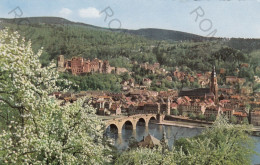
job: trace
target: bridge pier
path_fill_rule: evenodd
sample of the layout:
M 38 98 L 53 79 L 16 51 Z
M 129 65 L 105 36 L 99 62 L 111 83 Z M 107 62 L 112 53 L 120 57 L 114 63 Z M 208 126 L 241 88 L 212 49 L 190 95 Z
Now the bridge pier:
M 118 134 L 121 134 L 122 132 L 123 125 L 124 124 L 120 123 L 118 125 Z
M 158 115 L 158 120 L 157 118 L 158 122 L 158 123 L 162 123 L 164 120 L 165 115 Z
M 136 132 L 136 126 L 138 121 L 134 120 L 132 122 L 134 132 L 135 130 Z
M 136 140 L 136 130 L 133 130 L 133 136 Z
M 148 135 L 149 131 L 148 125 L 146 128 L 145 126 L 145 135 Z
M 117 142 L 118 144 L 122 144 L 122 140 L 123 142 L 122 138 L 122 134 L 120 134 L 122 133 L 118 134 Z
M 148 127 L 149 123 L 150 118 L 149 120 L 149 118 L 145 120 L 145 127 Z

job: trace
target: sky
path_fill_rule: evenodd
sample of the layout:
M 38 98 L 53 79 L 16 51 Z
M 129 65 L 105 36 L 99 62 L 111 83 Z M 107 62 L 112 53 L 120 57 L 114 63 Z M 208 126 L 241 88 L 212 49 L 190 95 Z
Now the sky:
M 0 0 L 0 17 L 4 18 L 50 16 L 62 17 L 75 22 L 81 22 L 102 27 L 113 28 L 135 29 L 148 28 L 154 28 L 174 30 L 192 33 L 204 36 L 247 38 L 260 38 L 260 0 L 182 0 Z

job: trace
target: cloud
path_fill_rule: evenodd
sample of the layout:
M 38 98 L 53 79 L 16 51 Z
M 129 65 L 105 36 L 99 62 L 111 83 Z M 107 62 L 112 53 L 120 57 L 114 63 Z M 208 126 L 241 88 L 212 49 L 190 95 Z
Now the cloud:
M 67 8 L 62 8 L 59 12 L 59 14 L 64 15 L 62 16 L 67 16 L 71 14 L 72 12 L 73 11 Z
M 100 13 L 98 9 L 97 11 L 97 9 L 93 7 L 88 7 L 90 8 L 84 8 L 79 10 L 79 16 L 83 18 L 96 18 L 100 17 Z

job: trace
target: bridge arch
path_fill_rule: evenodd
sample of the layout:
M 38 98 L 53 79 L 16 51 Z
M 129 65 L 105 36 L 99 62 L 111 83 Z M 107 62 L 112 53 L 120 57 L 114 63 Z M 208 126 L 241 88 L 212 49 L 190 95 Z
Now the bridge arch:
M 152 116 L 148 119 L 148 123 L 152 121 L 156 121 L 156 116 Z
M 146 123 L 147 121 L 143 118 L 142 117 L 138 119 L 137 124 L 138 125 L 146 125 Z
M 131 124 L 131 129 L 136 130 L 137 123 L 144 122 L 146 127 L 148 127 L 150 121 L 153 120 L 157 121 L 157 115 L 155 114 L 139 114 L 141 115 L 136 115 L 120 118 L 109 120 L 106 121 L 106 128 L 113 124 L 117 127 L 119 135 L 121 133 L 122 133 L 123 126 L 126 125 L 128 125 L 129 129 Z
M 122 125 L 122 129 L 125 125 L 125 128 L 130 127 L 128 128 L 133 127 L 131 129 L 135 128 L 134 127 L 134 125 L 132 121 L 128 120 L 126 120 Z
M 109 128 L 109 131 L 115 133 L 119 133 L 119 129 L 117 125 L 113 123 L 111 124 L 110 124 L 105 127 L 107 129 L 105 130 L 106 132 Z

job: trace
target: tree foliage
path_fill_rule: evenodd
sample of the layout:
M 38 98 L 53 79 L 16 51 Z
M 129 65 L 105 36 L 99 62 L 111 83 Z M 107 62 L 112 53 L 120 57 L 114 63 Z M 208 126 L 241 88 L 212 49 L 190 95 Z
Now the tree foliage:
M 109 153 L 110 150 L 103 141 L 103 124 L 95 115 L 95 110 L 84 103 L 84 100 L 80 100 L 73 104 L 60 107 L 56 101 L 48 95 L 52 92 L 63 90 L 57 87 L 57 82 L 66 80 L 60 80 L 54 63 L 47 67 L 42 67 L 39 60 L 41 49 L 37 54 L 33 53 L 30 42 L 26 43 L 24 39 L 20 38 L 17 32 L 13 33 L 9 33 L 7 29 L 0 31 L 0 105 L 1 109 L 0 114 L 1 121 L 0 148 L 0 164 L 88 164 L 103 164 L 110 161 L 111 157 Z
M 74 84 L 71 89 L 72 89 L 76 92 L 80 91 L 93 90 L 103 90 L 115 92 L 120 92 L 120 84 L 121 80 L 122 80 L 120 76 L 113 74 L 102 74 L 96 73 L 88 75 L 81 76 L 77 76 L 66 73 L 60 73 L 60 76 L 64 79 L 68 80 Z M 66 84 L 62 83 L 64 82 L 59 82 L 57 85 L 61 87 L 66 87 Z
M 226 164 L 247 165 L 251 164 L 251 157 L 254 152 L 253 151 L 254 145 L 253 141 L 246 132 L 250 128 L 245 125 L 235 125 L 229 124 L 225 118 L 220 117 L 214 122 L 213 127 L 205 130 L 202 134 L 192 138 L 182 138 L 176 141 L 175 142 L 172 150 L 167 150 L 163 154 L 163 150 L 161 147 L 154 149 L 135 149 L 125 152 L 120 155 L 116 161 L 116 164 L 178 164 L 183 165 L 206 164 L 210 164 L 219 165 Z

